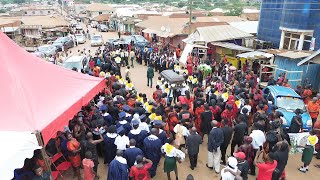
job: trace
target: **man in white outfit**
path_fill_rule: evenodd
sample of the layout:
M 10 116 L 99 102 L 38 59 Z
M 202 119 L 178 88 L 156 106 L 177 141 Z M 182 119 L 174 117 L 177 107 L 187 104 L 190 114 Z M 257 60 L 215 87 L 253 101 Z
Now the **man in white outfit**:
M 215 169 L 215 171 L 218 175 L 220 171 L 220 167 L 221 153 L 220 146 L 221 146 L 224 140 L 224 138 L 223 131 L 219 128 L 217 128 L 217 126 L 218 122 L 214 120 L 213 122 L 212 120 L 212 127 L 213 127 L 208 137 L 208 163 L 205 165 L 210 169 Z

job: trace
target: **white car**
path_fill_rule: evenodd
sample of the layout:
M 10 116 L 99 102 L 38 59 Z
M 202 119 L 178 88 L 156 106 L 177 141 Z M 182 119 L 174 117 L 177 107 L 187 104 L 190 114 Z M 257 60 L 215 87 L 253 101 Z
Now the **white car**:
M 83 30 L 82 26 L 78 24 L 77 24 L 75 28 L 77 29 L 75 30 Z
M 81 34 L 75 34 L 75 37 L 78 43 L 80 44 L 84 44 L 86 42 L 86 38 L 85 35 Z
M 44 46 L 39 46 L 36 51 L 37 52 L 42 53 L 46 56 L 55 55 L 57 51 L 57 48 L 55 46 L 51 45 L 42 45 Z
M 79 72 L 81 72 L 81 70 L 85 71 L 89 70 L 89 66 L 88 65 L 89 61 L 87 57 L 85 56 L 72 56 L 68 58 L 64 61 L 64 62 L 62 66 L 65 68 L 72 70 L 78 69 L 76 70 Z
M 98 22 L 94 21 L 92 21 L 90 25 L 92 29 L 93 28 L 96 28 L 98 24 Z
M 103 39 L 101 35 L 93 35 L 91 38 L 91 46 L 102 46 L 104 43 Z

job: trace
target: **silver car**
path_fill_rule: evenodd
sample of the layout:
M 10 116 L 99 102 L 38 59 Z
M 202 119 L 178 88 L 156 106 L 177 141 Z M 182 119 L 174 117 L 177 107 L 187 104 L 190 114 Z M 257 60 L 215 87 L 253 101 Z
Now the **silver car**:
M 57 48 L 55 46 L 51 45 L 42 45 L 44 46 L 39 46 L 36 51 L 37 52 L 42 53 L 46 56 L 55 55 L 57 51 Z
M 78 43 L 80 44 L 84 44 L 86 42 L 86 38 L 85 35 L 81 34 L 75 34 L 75 37 Z
M 103 39 L 101 35 L 93 35 L 91 38 L 91 46 L 102 46 L 104 43 Z

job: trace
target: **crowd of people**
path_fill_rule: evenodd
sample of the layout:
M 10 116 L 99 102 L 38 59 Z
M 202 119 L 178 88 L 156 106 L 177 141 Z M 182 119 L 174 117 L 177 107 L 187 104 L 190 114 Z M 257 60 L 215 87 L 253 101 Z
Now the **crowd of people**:
M 248 174 L 256 176 L 258 180 L 274 180 L 285 179 L 285 168 L 288 161 L 290 146 L 290 139 L 288 133 L 297 133 L 302 131 L 301 109 L 297 109 L 289 130 L 282 127 L 282 120 L 283 114 L 267 98 L 259 87 L 257 74 L 246 65 L 240 70 L 231 70 L 231 64 L 223 60 L 219 63 L 211 59 L 202 62 L 196 53 L 189 54 L 186 67 L 180 67 L 177 60 L 180 56 L 180 48 L 171 51 L 168 45 L 162 48 L 156 46 L 139 48 L 130 45 L 123 47 L 110 47 L 100 48 L 94 53 L 85 49 L 77 53 L 90 56 L 89 70 L 81 69 L 81 72 L 94 76 L 106 78 L 106 89 L 100 93 L 71 120 L 63 132 L 57 132 L 57 137 L 50 140 L 46 147 L 47 155 L 52 156 L 60 152 L 70 161 L 76 178 L 81 179 L 80 171 L 83 167 L 84 179 L 89 180 L 98 179 L 99 156 L 103 158 L 103 163 L 108 165 L 108 180 L 125 180 L 129 178 L 134 180 L 149 179 L 155 177 L 160 159 L 164 157 L 164 171 L 171 180 L 171 172 L 175 172 L 175 178 L 179 179 L 177 163 L 185 163 L 187 154 L 190 164 L 190 175 L 186 178 L 192 180 L 192 170 L 197 168 L 198 155 L 205 136 L 207 136 L 207 168 L 221 175 L 222 180 L 237 179 L 248 179 Z M 319 144 L 318 139 L 320 122 L 316 120 L 319 113 L 320 101 L 320 94 L 313 98 L 309 85 L 295 89 L 305 100 L 314 123 L 314 127 L 307 139 L 307 144 L 303 147 L 302 166 L 297 168 L 302 172 L 307 173 L 315 149 L 319 150 Z M 158 79 L 151 99 L 145 94 L 137 91 L 134 87 L 129 69 L 134 67 L 134 59 L 138 63 L 148 66 L 147 75 L 147 85 L 152 88 L 153 84 L 152 80 L 156 71 L 160 72 L 167 69 L 171 69 L 185 77 L 185 83 L 179 85 L 171 83 L 162 78 Z M 39 151 L 35 157 L 35 164 L 36 179 L 47 179 L 46 167 Z M 287 82 L 285 78 L 274 79 L 270 77 L 268 84 L 283 86 Z M 198 68 L 203 63 L 211 67 L 211 72 L 205 72 Z M 121 68 L 126 68 L 125 74 L 121 74 Z M 230 152 L 226 153 L 230 145 Z

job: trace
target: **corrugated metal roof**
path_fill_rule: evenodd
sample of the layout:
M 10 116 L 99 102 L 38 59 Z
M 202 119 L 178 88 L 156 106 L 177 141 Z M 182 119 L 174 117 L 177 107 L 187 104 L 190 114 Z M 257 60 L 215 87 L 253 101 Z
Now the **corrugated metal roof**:
M 88 5 L 88 7 L 86 9 L 86 11 L 96 12 L 99 11 L 114 11 L 116 10 L 112 7 L 106 4 L 100 3 L 95 3 Z
M 229 49 L 241 51 L 254 51 L 253 49 L 244 47 L 242 46 L 237 45 L 232 43 L 222 42 L 215 42 L 211 44 L 213 45 Z
M 197 17 L 196 20 L 198 22 L 238 22 L 247 21 L 247 20 L 237 16 L 210 16 L 206 17 Z
M 234 27 L 238 29 L 247 33 L 253 34 L 257 34 L 258 25 L 258 21 L 246 21 L 242 22 L 230 22 L 229 24 Z
M 18 27 L 1 27 L 0 30 L 3 32 L 14 32 L 18 30 L 20 28 Z
M 192 35 L 191 33 L 192 38 L 197 41 L 213 42 L 231 40 L 236 39 L 247 38 L 245 37 L 250 37 L 254 36 L 250 34 L 235 28 L 229 25 L 220 25 L 222 26 L 217 26 L 201 27 L 197 28 L 196 32 Z
M 298 59 L 307 57 L 311 55 L 310 53 L 302 52 L 286 51 L 288 52 L 284 52 L 276 55 L 283 57 L 286 57 L 292 59 Z
M 311 60 L 315 57 L 319 55 L 320 53 L 320 49 L 318 50 L 312 54 L 301 61 L 296 65 L 299 66 Z
M 272 54 L 258 51 L 254 51 L 252 52 L 242 53 L 237 55 L 237 57 L 244 58 L 254 59 L 257 58 L 261 57 L 270 58 L 274 57 L 274 55 Z

